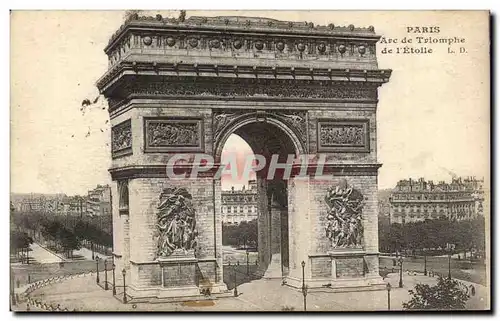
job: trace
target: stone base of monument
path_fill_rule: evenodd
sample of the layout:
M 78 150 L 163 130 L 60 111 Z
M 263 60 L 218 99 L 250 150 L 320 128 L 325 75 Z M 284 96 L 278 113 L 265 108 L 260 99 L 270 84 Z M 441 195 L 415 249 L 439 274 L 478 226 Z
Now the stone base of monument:
M 271 258 L 271 262 L 267 268 L 263 275 L 264 278 L 269 279 L 281 279 L 283 274 L 282 269 L 281 254 L 277 253 L 279 254 L 273 254 Z
M 306 286 L 311 289 L 317 288 L 328 289 L 333 292 L 371 291 L 372 290 L 385 290 L 386 284 L 378 273 L 378 255 L 367 253 L 360 249 L 349 249 L 347 250 L 337 250 L 322 254 L 310 255 L 306 266 L 305 281 Z M 301 289 L 303 284 L 302 275 L 300 267 L 284 278 L 284 282 L 289 286 Z
M 200 288 L 197 287 L 187 288 L 186 287 L 162 289 L 156 288 L 152 288 L 146 289 L 142 288 L 138 289 L 130 286 L 130 295 L 133 299 L 129 299 L 129 303 L 159 303 L 180 302 L 193 301 L 214 300 L 225 297 L 233 297 L 233 291 L 228 291 L 225 285 L 221 285 L 218 292 L 212 292 L 210 295 L 200 294 Z
M 162 302 L 167 302 L 212 299 L 228 294 L 227 286 L 222 282 L 214 283 L 205 279 L 200 276 L 199 267 L 200 262 L 194 255 L 194 251 L 176 251 L 169 256 L 162 258 L 158 258 L 156 262 L 162 280 L 155 286 L 138 287 L 131 283 L 129 294 L 138 302 L 137 300 L 151 302 L 157 301 Z

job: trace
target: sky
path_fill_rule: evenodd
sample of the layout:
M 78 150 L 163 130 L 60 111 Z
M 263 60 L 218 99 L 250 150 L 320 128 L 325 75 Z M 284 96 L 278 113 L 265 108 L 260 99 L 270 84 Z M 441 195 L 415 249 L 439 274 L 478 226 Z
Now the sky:
M 383 164 L 379 172 L 379 188 L 393 188 L 398 180 L 410 177 L 449 181 L 453 175 L 489 177 L 489 46 L 487 14 L 479 12 L 341 12 L 307 11 L 297 12 L 275 11 L 204 12 L 188 11 L 186 16 L 199 15 L 211 16 L 224 15 L 257 16 L 294 21 L 308 21 L 324 25 L 331 23 L 338 25 L 374 26 L 377 33 L 388 38 L 401 38 L 408 35 L 407 26 L 440 26 L 439 37 L 461 37 L 466 39 L 467 55 L 448 55 L 446 45 L 435 45 L 433 55 L 384 55 L 380 53 L 384 45 L 378 43 L 377 50 L 379 67 L 393 70 L 391 81 L 380 88 L 377 121 L 378 161 Z M 107 56 L 102 52 L 110 37 L 122 24 L 125 12 L 121 11 L 13 11 L 11 18 L 11 192 L 23 192 L 82 194 L 99 184 L 109 183 L 110 147 L 109 117 L 103 102 L 85 111 L 80 110 L 82 99 L 95 97 L 99 94 L 95 84 L 107 69 Z M 226 144 L 226 151 L 237 151 L 243 155 L 250 151 L 248 145 L 234 135 Z M 177 15 L 177 11 L 159 11 L 164 16 Z M 225 189 L 231 184 L 242 185 L 238 182 L 223 182 Z M 149 11 L 145 13 L 155 15 L 157 11 Z

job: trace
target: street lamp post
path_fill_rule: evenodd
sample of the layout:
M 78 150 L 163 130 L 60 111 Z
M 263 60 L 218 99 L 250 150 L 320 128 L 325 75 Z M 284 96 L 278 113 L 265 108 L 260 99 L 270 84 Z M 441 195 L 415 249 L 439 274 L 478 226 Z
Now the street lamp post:
M 428 256 L 424 255 L 424 274 L 426 277 L 428 273 L 427 272 L 427 257 Z
M 451 280 L 451 252 L 452 254 L 451 250 L 452 249 L 450 249 L 448 257 L 448 279 Z
M 126 290 L 126 272 L 125 267 L 122 271 L 123 279 L 123 285 L 124 289 L 123 296 L 123 302 L 126 303 L 127 303 Z
M 116 295 L 116 291 L 115 276 L 115 270 L 116 266 L 113 262 L 112 269 L 112 274 L 113 284 L 112 291 L 113 295 Z
M 402 254 L 399 259 L 400 271 L 399 287 L 402 288 L 403 288 L 403 277 L 402 279 L 403 273 L 403 259 Z
M 249 252 L 247 248 L 246 251 L 246 259 L 247 271 L 247 275 L 249 275 Z
M 234 274 L 234 297 L 237 297 L 238 296 L 237 283 L 237 277 L 236 273 L 237 273 L 236 269 L 236 265 L 235 264 L 233 268 Z
M 302 270 L 302 289 L 303 299 L 304 311 L 307 311 L 307 304 L 306 300 L 307 292 L 307 288 L 305 284 L 305 264 L 307 264 L 303 261 L 301 262 Z
M 389 283 L 388 282 L 386 286 L 387 292 L 387 300 L 388 310 L 392 309 L 391 308 L 391 296 L 390 298 L 391 284 Z
M 96 282 L 98 285 L 100 281 L 99 276 L 99 257 L 97 256 L 95 257 L 96 263 Z
M 105 284 L 104 288 L 105 290 L 109 290 L 108 284 L 107 271 L 107 259 L 105 259 L 104 262 L 105 279 Z

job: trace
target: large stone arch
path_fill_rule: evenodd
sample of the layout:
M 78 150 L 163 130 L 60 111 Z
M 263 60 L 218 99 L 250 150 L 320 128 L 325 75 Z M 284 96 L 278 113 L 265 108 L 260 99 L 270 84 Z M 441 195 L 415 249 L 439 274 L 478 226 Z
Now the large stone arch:
M 378 97 L 377 88 L 389 80 L 392 71 L 378 69 L 375 44 L 380 38 L 371 27 L 314 26 L 310 24 L 244 17 L 193 17 L 183 20 L 143 17 L 133 14 L 111 38 L 105 51 L 109 59 L 109 70 L 97 82 L 100 92 L 108 99 L 111 126 L 111 168 L 113 200 L 119 200 L 121 182 L 127 182 L 129 193 L 128 212 L 122 211 L 117 201 L 113 205 L 114 259 L 118 270 L 125 269 L 130 292 L 135 297 L 160 297 L 195 296 L 208 289 L 213 293 L 224 293 L 221 232 L 220 183 L 212 171 L 204 172 L 195 179 L 172 179 L 167 176 L 166 163 L 179 153 L 188 154 L 195 160 L 194 154 L 205 153 L 219 158 L 225 141 L 231 133 L 242 135 L 257 149 L 264 149 L 268 152 L 290 153 L 317 157 L 304 177 L 291 177 L 286 183 L 289 238 L 289 269 L 283 279 L 289 286 L 300 287 L 304 280 L 310 288 L 329 284 L 334 288 L 371 289 L 384 286 L 378 272 L 377 179 L 378 174 L 376 116 Z M 169 239 L 168 228 L 159 228 L 171 223 L 172 213 L 189 227 L 186 238 Z M 348 213 L 356 234 L 342 235 L 336 225 L 334 214 Z M 265 131 L 268 141 L 258 141 L 258 131 Z M 356 208 L 346 208 L 346 201 L 357 203 Z M 314 169 L 321 169 L 323 176 L 316 177 Z M 191 162 L 184 167 L 188 170 L 197 165 Z M 165 251 L 163 244 L 174 246 Z

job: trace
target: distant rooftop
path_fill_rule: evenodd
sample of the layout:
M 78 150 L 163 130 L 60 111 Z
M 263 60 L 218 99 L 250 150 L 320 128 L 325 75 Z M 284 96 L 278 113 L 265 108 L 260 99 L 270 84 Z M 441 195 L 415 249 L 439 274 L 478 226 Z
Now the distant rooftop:
M 396 185 L 393 191 L 423 191 L 427 190 L 434 191 L 434 190 L 441 191 L 449 191 L 470 190 L 481 189 L 485 179 L 478 179 L 475 177 L 454 177 L 450 183 L 444 181 L 440 181 L 435 183 L 431 180 L 426 180 L 423 178 L 415 179 L 411 179 L 400 180 Z

